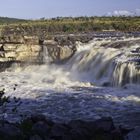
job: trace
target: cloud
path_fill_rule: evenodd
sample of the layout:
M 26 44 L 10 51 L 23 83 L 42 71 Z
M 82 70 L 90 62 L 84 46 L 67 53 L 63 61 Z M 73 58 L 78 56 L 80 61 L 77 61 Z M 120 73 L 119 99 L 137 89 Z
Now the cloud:
M 119 16 L 132 16 L 134 14 L 132 12 L 124 10 L 118 10 L 120 11 L 115 10 L 113 13 L 114 15 Z
M 116 10 L 112 12 L 108 12 L 107 15 L 110 16 L 133 16 L 133 13 L 129 11 L 125 10 Z
M 105 15 L 110 16 L 140 16 L 140 8 L 136 9 L 134 11 L 120 10 L 116 10 L 112 12 L 109 12 Z
M 105 15 L 110 16 L 140 16 L 140 9 L 136 9 L 132 12 L 133 11 L 121 10 L 116 10 L 112 12 L 109 12 Z

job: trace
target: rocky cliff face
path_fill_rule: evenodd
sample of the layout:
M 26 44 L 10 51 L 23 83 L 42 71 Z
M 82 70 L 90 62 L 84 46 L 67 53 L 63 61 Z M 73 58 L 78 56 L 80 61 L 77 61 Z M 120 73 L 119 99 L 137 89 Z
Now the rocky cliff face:
M 72 56 L 75 53 L 76 49 L 74 42 L 69 41 L 65 40 L 65 43 L 61 42 L 55 38 L 53 38 L 50 40 L 42 40 L 35 36 L 26 36 L 22 37 L 4 37 L 0 39 L 0 66 L 2 71 L 2 67 L 8 67 L 13 63 L 31 63 L 29 64 L 36 63 L 44 63 L 44 55 L 48 55 L 51 59 L 51 62 L 58 62 L 66 60 Z M 45 51 L 47 51 L 47 54 L 45 54 Z
M 0 45 L 0 62 L 14 61 L 23 62 L 37 62 L 39 57 L 39 54 L 41 50 L 40 44 L 38 43 L 38 39 L 34 37 L 26 37 L 22 38 L 21 40 L 21 38 L 13 40 L 5 38 L 2 38 L 0 42 L 1 42 Z

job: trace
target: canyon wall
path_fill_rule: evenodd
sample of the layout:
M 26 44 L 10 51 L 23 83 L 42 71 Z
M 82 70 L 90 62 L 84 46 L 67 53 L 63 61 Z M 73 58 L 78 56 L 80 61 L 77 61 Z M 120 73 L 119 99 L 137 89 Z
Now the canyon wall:
M 61 39 L 64 37 L 58 38 L 54 37 L 50 39 L 41 40 L 39 37 L 35 36 L 16 36 L 14 37 L 1 37 L 0 40 L 0 64 L 1 72 L 4 68 L 9 67 L 10 67 L 10 65 L 14 63 L 27 64 L 41 64 L 47 62 L 46 58 L 48 55 L 51 59 L 51 62 L 60 62 L 64 61 L 68 59 L 75 53 L 76 49 L 75 45 L 75 41 L 73 42 L 69 40 L 68 42 L 67 39 Z

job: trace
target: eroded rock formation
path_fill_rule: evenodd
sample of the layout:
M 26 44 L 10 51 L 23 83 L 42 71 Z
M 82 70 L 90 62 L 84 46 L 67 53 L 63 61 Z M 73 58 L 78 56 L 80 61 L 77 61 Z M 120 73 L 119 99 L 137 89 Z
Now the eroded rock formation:
M 132 129 L 120 128 L 115 127 L 113 122 L 111 118 L 103 118 L 96 121 L 92 121 L 74 120 L 69 121 L 71 122 L 65 123 L 60 123 L 54 122 L 46 118 L 45 116 L 41 115 L 36 116 L 32 116 L 23 120 L 21 123 L 17 124 L 10 124 L 12 123 L 2 121 L 0 124 L 0 135 L 3 140 L 10 140 L 8 139 L 17 140 L 47 140 L 45 139 L 52 140 L 124 140 L 124 136 L 126 136 L 131 130 Z
M 0 66 L 3 67 L 8 67 L 13 63 L 35 63 L 45 63 L 43 56 L 44 58 L 46 54 L 44 54 L 44 49 L 47 50 L 49 57 L 51 57 L 52 62 L 58 62 L 66 60 L 72 56 L 75 53 L 76 49 L 74 42 L 64 44 L 59 42 L 60 41 L 55 41 L 55 38 L 54 38 L 50 40 L 42 40 L 35 36 L 24 36 L 22 37 L 4 37 L 0 39 Z

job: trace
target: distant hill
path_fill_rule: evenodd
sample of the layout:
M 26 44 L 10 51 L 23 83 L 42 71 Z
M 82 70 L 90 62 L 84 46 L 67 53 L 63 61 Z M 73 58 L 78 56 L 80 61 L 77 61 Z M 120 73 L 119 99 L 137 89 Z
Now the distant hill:
M 5 24 L 14 23 L 26 21 L 25 19 L 20 19 L 14 18 L 4 17 L 0 17 L 0 24 Z

